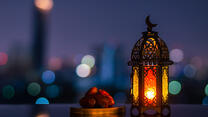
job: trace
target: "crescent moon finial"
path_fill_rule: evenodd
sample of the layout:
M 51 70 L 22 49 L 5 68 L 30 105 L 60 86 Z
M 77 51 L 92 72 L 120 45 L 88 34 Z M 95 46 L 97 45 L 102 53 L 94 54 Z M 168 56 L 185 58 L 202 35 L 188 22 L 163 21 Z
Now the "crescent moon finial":
M 146 23 L 148 27 L 147 26 L 147 31 L 150 32 L 152 31 L 152 28 L 157 26 L 157 24 L 152 24 L 150 20 L 150 16 L 147 16 L 146 19 Z

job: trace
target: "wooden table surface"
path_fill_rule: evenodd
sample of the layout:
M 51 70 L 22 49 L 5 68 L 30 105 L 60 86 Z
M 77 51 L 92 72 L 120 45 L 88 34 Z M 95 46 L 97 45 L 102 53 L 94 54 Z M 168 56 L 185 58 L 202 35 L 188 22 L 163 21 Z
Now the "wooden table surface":
M 78 105 L 76 104 L 58 104 L 40 105 L 8 105 L 2 104 L 4 105 L 0 105 L 0 117 L 33 117 L 36 113 L 41 112 L 47 112 L 49 113 L 49 117 L 70 117 L 70 107 L 78 107 Z M 175 105 L 171 105 L 171 117 L 208 117 L 208 106 L 202 105 L 189 105 L 181 104 L 177 104 Z M 126 112 L 125 116 L 127 117 L 131 117 L 130 114 L 130 109 L 131 105 L 129 104 L 123 104 L 126 108 Z

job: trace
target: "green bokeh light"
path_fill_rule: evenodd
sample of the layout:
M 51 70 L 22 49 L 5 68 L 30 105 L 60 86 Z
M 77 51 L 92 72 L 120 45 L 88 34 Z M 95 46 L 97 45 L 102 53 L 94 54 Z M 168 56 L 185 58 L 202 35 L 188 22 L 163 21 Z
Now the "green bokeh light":
M 87 55 L 83 57 L 81 61 L 82 64 L 86 64 L 90 66 L 92 68 L 95 64 L 95 58 L 94 57 L 90 55 Z
M 3 87 L 2 91 L 3 97 L 7 99 L 12 99 L 10 98 L 14 97 L 15 93 L 15 89 L 12 87 L 14 86 L 8 85 L 4 87 Z
M 171 81 L 169 84 L 169 93 L 173 95 L 176 95 L 180 93 L 181 89 L 181 83 L 177 81 Z
M 208 96 L 208 83 L 205 87 L 204 91 L 205 91 L 206 96 Z
M 36 96 L 40 93 L 41 89 L 40 85 L 38 83 L 32 82 L 34 83 L 31 83 L 28 85 L 27 90 L 28 94 L 32 96 Z

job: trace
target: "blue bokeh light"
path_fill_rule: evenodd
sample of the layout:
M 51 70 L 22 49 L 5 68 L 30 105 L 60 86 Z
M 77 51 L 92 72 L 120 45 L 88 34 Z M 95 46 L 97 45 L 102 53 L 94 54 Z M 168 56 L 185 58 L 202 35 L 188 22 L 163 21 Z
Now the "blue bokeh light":
M 203 97 L 202 104 L 204 105 L 208 105 L 208 97 L 207 95 L 204 99 Z
M 46 95 L 50 98 L 57 98 L 55 97 L 59 96 L 59 91 L 60 93 L 59 87 L 56 85 L 50 85 L 52 86 L 48 86 L 46 89 Z
M 54 82 L 55 80 L 55 73 L 52 71 L 48 70 L 42 73 L 42 81 L 46 84 L 50 84 Z
M 197 70 L 193 65 L 189 64 L 185 66 L 184 69 L 184 75 L 189 78 L 191 78 L 195 77 Z
M 35 103 L 36 104 L 49 104 L 49 103 L 48 99 L 44 98 L 45 97 L 41 97 L 37 99 Z

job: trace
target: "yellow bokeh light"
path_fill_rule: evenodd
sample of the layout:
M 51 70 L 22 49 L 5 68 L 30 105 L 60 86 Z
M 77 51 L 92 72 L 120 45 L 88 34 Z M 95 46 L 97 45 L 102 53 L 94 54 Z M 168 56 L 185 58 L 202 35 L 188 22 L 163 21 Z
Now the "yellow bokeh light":
M 156 93 L 154 89 L 150 88 L 145 92 L 145 95 L 147 98 L 152 100 L 156 95 Z
M 86 55 L 82 58 L 81 62 L 82 64 L 86 64 L 90 66 L 92 69 L 94 67 L 95 63 L 95 58 L 91 55 Z
M 41 10 L 45 12 L 50 11 L 52 9 L 53 5 L 53 0 L 35 0 L 35 2 L 34 2 L 36 7 Z

